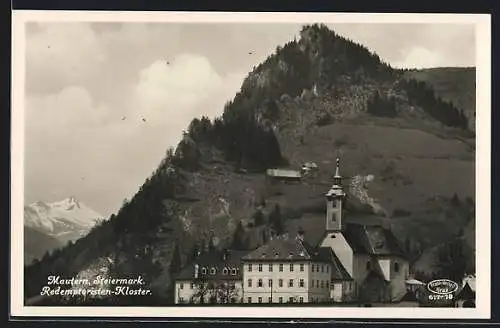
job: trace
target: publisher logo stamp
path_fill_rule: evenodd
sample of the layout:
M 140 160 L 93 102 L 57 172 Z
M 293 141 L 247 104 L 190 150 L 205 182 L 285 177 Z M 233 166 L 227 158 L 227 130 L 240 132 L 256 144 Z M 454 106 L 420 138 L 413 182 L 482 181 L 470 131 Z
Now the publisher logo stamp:
M 431 281 L 427 284 L 427 288 L 431 294 L 429 296 L 429 300 L 435 301 L 446 300 L 452 300 L 455 292 L 457 291 L 459 286 L 456 282 L 446 279 L 440 279 Z

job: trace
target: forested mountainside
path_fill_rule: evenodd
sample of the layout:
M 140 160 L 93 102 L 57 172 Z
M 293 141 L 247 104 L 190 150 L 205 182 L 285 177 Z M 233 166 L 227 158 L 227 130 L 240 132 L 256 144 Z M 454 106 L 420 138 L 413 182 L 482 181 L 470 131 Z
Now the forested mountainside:
M 426 82 L 433 87 L 437 95 L 444 100 L 452 102 L 454 106 L 463 110 L 469 121 L 469 128 L 475 131 L 476 103 L 476 82 L 475 84 L 476 70 L 474 67 L 445 67 L 441 68 L 436 68 L 417 70 L 410 70 L 405 72 L 406 76 L 413 79 Z
M 340 157 L 349 197 L 347 219 L 390 225 L 403 242 L 421 275 L 453 276 L 458 271 L 473 270 L 474 246 L 466 236 L 474 226 L 475 183 L 474 179 L 475 139 L 467 118 L 460 106 L 439 97 L 432 85 L 408 76 L 408 72 L 393 69 L 365 47 L 336 34 L 325 26 L 316 24 L 302 27 L 299 39 L 277 47 L 276 51 L 249 73 L 235 97 L 224 108 L 221 116 L 211 120 L 206 117 L 194 118 L 176 149 L 167 150 L 165 158 L 131 200 L 124 201 L 122 208 L 108 220 L 93 228 L 87 236 L 64 248 L 46 256 L 25 269 L 25 293 L 27 298 L 37 295 L 49 275 L 74 276 L 85 273 L 105 259 L 107 274 L 123 276 L 143 275 L 154 292 L 153 296 L 115 300 L 113 304 L 127 302 L 158 305 L 172 303 L 172 277 L 200 249 L 229 247 L 252 249 L 265 242 L 271 234 L 292 231 L 300 221 L 308 230 L 317 230 L 324 226 L 325 194 L 331 183 L 336 158 Z M 316 162 L 320 172 L 298 184 L 269 186 L 264 175 L 265 169 L 277 167 L 299 168 L 305 162 Z M 447 266 L 436 263 L 456 263 Z

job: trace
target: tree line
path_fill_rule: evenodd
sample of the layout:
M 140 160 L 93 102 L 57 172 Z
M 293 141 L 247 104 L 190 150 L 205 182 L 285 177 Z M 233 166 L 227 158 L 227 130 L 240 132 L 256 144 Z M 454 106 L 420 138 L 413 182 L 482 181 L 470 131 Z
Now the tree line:
M 410 105 L 415 105 L 421 107 L 426 113 L 446 126 L 455 127 L 465 130 L 468 129 L 468 120 L 463 111 L 454 106 L 451 102 L 445 101 L 436 95 L 432 86 L 424 81 L 419 81 L 413 78 L 403 79 L 400 83 L 402 89 L 406 91 Z

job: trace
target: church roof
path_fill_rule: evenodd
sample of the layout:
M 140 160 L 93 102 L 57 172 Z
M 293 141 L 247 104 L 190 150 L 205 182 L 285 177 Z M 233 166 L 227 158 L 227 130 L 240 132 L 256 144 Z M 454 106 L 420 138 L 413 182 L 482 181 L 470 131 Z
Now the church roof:
M 338 280 L 336 281 L 343 280 L 353 280 L 353 279 L 347 271 L 342 264 L 340 260 L 334 252 L 330 249 L 328 250 L 331 252 L 332 258 L 332 267 L 333 265 L 332 274 L 332 280 Z
M 273 260 L 278 260 L 295 261 L 299 260 L 314 261 L 329 263 L 330 261 L 330 256 L 325 249 L 314 247 L 305 241 L 301 241 L 300 239 L 293 237 L 293 238 L 285 236 L 278 236 L 243 257 L 243 260 L 262 260 L 266 261 Z
M 242 280 L 241 259 L 249 251 L 239 251 L 233 250 L 223 251 L 216 250 L 201 254 L 194 260 L 183 268 L 176 276 L 176 280 L 191 280 L 195 278 L 196 265 L 198 265 L 198 277 L 203 277 L 208 280 Z M 206 272 L 204 275 L 202 268 L 205 268 Z
M 377 255 L 381 256 L 386 255 L 396 255 L 406 257 L 404 252 L 398 241 L 390 229 L 388 229 L 380 225 L 364 225 L 353 223 L 345 224 L 345 228 L 343 234 L 347 241 L 353 249 L 355 253 Z

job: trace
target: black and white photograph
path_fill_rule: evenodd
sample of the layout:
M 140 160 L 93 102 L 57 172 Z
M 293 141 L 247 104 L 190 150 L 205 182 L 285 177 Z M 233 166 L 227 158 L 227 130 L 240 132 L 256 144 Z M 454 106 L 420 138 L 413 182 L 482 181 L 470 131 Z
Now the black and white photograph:
M 487 318 L 490 310 L 490 159 L 490 24 L 489 15 L 355 14 L 146 13 L 13 12 L 12 234 L 11 290 L 13 309 L 20 315 L 121 315 L 202 317 L 340 317 Z

